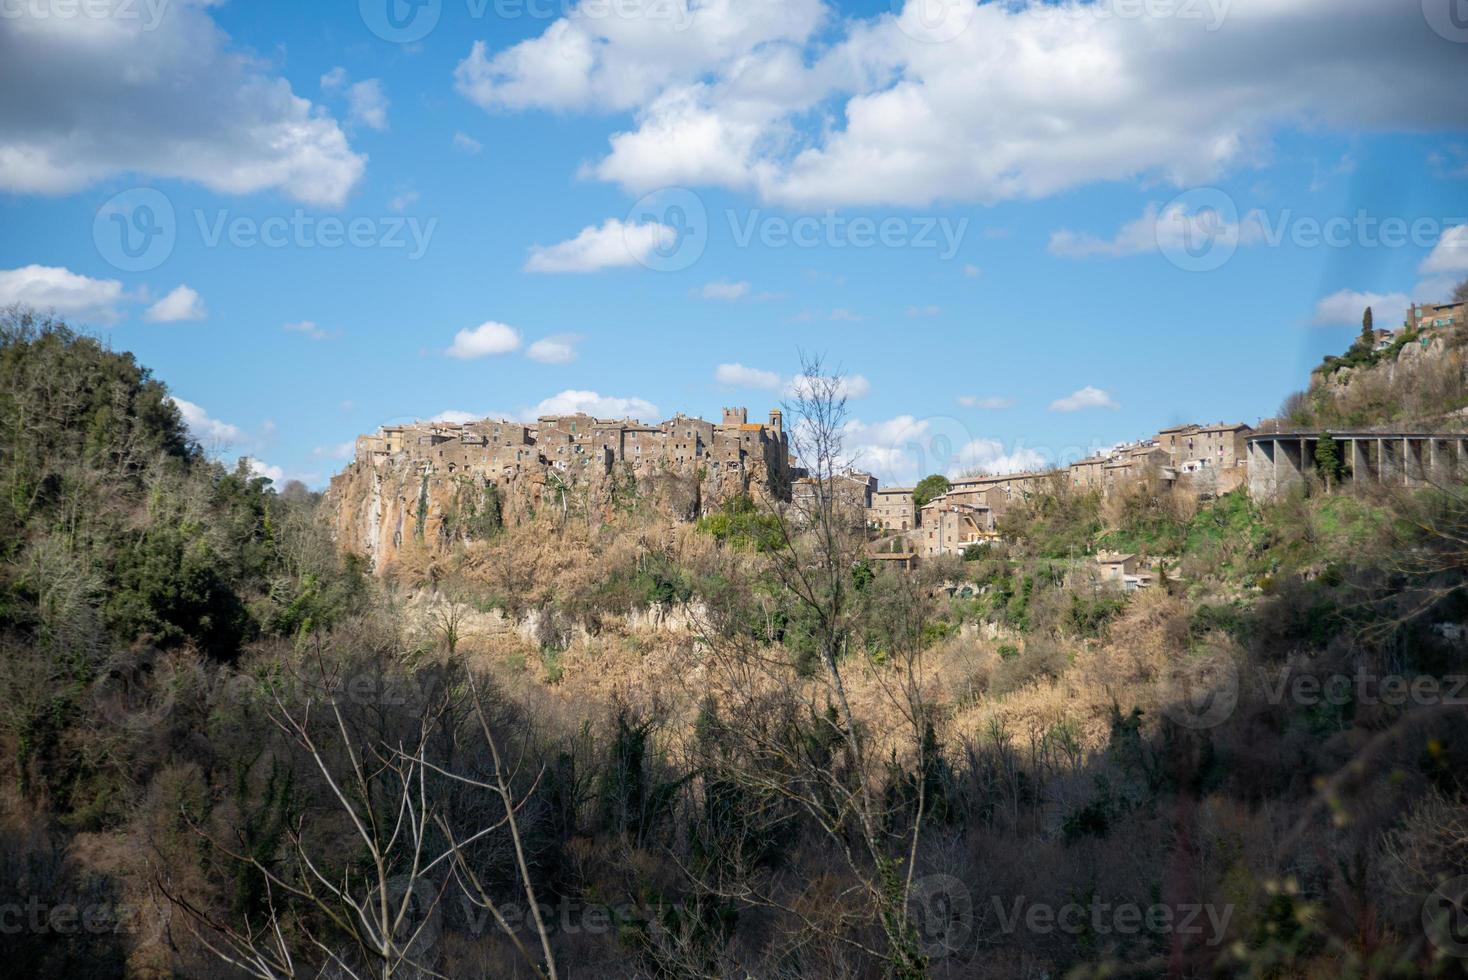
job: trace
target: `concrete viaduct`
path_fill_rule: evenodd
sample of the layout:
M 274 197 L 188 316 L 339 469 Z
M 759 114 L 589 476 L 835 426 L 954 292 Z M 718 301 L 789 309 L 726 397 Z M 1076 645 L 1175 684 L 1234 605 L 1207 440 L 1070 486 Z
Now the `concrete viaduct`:
M 1376 432 L 1344 432 L 1330 431 L 1254 434 L 1246 438 L 1250 493 L 1257 499 L 1268 499 L 1303 483 L 1306 474 L 1316 469 L 1315 453 L 1323 435 L 1335 440 L 1344 470 L 1343 482 L 1409 487 L 1440 483 L 1468 476 L 1468 433 Z

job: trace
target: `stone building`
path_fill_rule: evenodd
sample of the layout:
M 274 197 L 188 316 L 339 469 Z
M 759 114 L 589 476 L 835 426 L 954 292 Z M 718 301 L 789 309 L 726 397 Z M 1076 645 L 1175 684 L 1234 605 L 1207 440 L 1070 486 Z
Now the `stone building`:
M 1451 327 L 1463 328 L 1468 321 L 1468 304 L 1458 303 L 1434 304 L 1415 303 L 1409 308 L 1406 317 L 1405 327 L 1414 332 L 1420 332 Z
M 930 502 L 921 509 L 920 528 L 917 538 L 922 556 L 961 555 L 970 546 L 993 540 L 994 517 L 988 507 L 958 502 L 945 495 Z
M 916 527 L 918 519 L 913 487 L 878 488 L 873 495 L 872 504 L 867 513 L 868 525 L 875 529 L 894 532 L 906 532 Z
M 633 419 L 600 419 L 584 413 L 540 416 L 533 424 L 487 419 L 464 423 L 436 421 L 387 426 L 357 439 L 354 460 L 332 479 L 328 494 L 342 539 L 380 567 L 380 559 L 393 557 L 407 537 L 453 539 L 454 515 L 465 494 L 496 485 L 508 514 L 550 503 L 564 508 L 573 489 L 588 508 L 608 506 L 622 488 L 645 480 L 649 489 L 667 485 L 663 477 L 679 477 L 679 512 L 704 510 L 736 495 L 788 501 L 792 474 L 788 443 L 779 410 L 770 412 L 768 423 L 749 423 L 746 409 L 725 409 L 720 424 L 681 415 L 652 426 Z

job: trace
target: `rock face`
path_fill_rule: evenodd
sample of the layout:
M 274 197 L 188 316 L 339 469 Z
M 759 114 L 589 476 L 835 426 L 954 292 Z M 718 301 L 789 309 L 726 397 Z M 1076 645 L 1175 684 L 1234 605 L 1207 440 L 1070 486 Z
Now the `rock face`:
M 791 480 L 788 444 L 779 411 L 771 412 L 769 423 L 747 423 L 745 409 L 726 409 L 719 425 L 681 415 L 654 427 L 631 420 L 601 420 L 585 415 L 543 417 L 534 425 L 491 420 L 469 423 L 426 423 L 388 427 L 358 439 L 355 459 L 331 481 L 326 500 L 340 546 L 367 558 L 379 573 L 408 545 L 416 543 L 432 551 L 448 550 L 457 542 L 489 536 L 501 526 L 518 524 L 550 510 L 566 514 L 609 516 L 620 508 L 649 507 L 687 521 L 737 495 L 788 500 Z
M 1317 370 L 1312 374 L 1309 395 L 1326 425 L 1337 427 L 1414 426 L 1438 430 L 1462 428 L 1462 410 L 1468 403 L 1468 338 L 1462 328 L 1455 326 L 1413 334 L 1393 348 L 1377 353 L 1374 363 Z

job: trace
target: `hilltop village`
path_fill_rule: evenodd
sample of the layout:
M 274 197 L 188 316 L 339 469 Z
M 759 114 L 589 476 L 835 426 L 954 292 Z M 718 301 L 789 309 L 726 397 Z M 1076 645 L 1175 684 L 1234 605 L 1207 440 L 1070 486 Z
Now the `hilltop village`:
M 746 407 L 725 408 L 718 423 L 681 414 L 655 425 L 632 419 L 600 419 L 584 413 L 542 416 L 532 423 L 488 419 L 470 422 L 430 421 L 388 426 L 356 440 L 354 461 L 332 480 L 329 494 L 341 540 L 381 569 L 411 538 L 444 547 L 465 536 L 476 520 L 512 521 L 546 507 L 589 514 L 621 505 L 633 497 L 649 499 L 676 516 L 691 520 L 737 498 L 798 504 L 816 497 L 815 481 L 793 454 L 780 409 L 770 411 L 764 421 L 750 422 Z M 955 476 L 937 496 L 920 495 L 916 487 L 884 487 L 870 473 L 851 471 L 836 476 L 833 495 L 869 533 L 871 559 L 909 569 L 925 558 L 959 554 L 999 539 L 998 521 L 1010 504 L 1040 491 L 1065 487 L 1107 495 L 1146 480 L 1163 489 L 1181 487 L 1208 499 L 1246 486 L 1255 496 L 1273 496 L 1305 478 L 1324 439 L 1342 445 L 1341 479 L 1421 483 L 1441 469 L 1468 464 L 1468 445 L 1458 431 L 1311 431 L 1273 419 L 1259 432 L 1241 421 L 1171 425 L 1144 439 L 1046 471 Z M 1375 360 L 1404 351 L 1435 356 L 1447 349 L 1447 331 L 1464 327 L 1465 304 L 1413 305 L 1401 330 L 1376 330 L 1361 356 Z M 1134 586 L 1150 584 L 1127 564 L 1128 556 L 1101 556 L 1105 572 Z M 1330 358 L 1312 379 L 1312 389 L 1328 390 L 1343 375 L 1339 358 Z

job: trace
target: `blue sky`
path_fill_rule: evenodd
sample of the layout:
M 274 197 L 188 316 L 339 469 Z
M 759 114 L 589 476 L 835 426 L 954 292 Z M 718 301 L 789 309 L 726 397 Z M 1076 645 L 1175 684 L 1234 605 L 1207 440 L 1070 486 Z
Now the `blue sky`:
M 0 299 L 45 305 L 136 353 L 185 403 L 199 437 L 225 455 L 250 455 L 270 475 L 323 485 L 354 435 L 402 418 L 583 408 L 602 414 L 715 414 L 728 403 L 761 415 L 778 403 L 803 351 L 822 353 L 852 374 L 850 447 L 888 482 L 930 470 L 1027 465 L 1146 435 L 1173 422 L 1267 417 L 1322 356 L 1348 344 L 1366 301 L 1392 326 L 1407 299 L 1439 299 L 1468 267 L 1468 28 L 1433 0 L 1117 0 L 1088 5 L 685 0 L 365 0 L 330 4 L 101 0 L 88 16 L 63 3 L 34 0 L 0 18 Z

